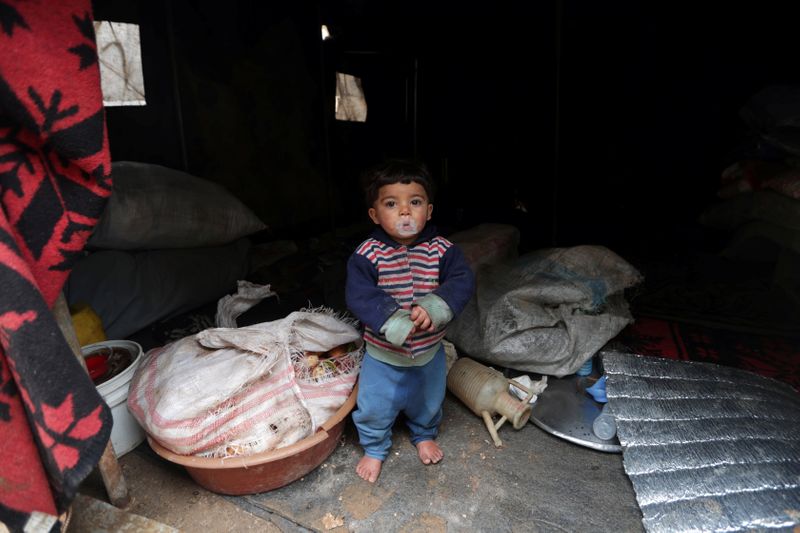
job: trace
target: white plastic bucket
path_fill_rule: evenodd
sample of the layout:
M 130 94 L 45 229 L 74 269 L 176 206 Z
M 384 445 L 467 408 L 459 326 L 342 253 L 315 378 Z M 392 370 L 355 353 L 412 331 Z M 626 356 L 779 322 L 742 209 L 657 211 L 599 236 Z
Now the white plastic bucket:
M 127 406 L 128 391 L 132 377 L 141 360 L 143 353 L 141 346 L 136 342 L 124 340 L 114 340 L 95 343 L 82 347 L 82 354 L 84 358 L 104 348 L 123 348 L 129 350 L 133 358 L 132 363 L 120 373 L 111 379 L 96 386 L 98 391 L 111 410 L 113 421 L 111 440 L 116 456 L 119 457 L 132 450 L 145 439 L 145 432 L 129 412 Z

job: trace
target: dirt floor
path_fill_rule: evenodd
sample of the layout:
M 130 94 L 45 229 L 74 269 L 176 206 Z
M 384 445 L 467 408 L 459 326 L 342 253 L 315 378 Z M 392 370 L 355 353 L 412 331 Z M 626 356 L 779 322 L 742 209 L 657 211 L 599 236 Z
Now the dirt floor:
M 394 447 L 377 483 L 371 485 L 357 477 L 353 469 L 362 454 L 350 419 L 336 449 L 317 469 L 285 487 L 264 493 L 234 497 L 214 494 L 197 485 L 182 468 L 159 458 L 145 443 L 119 459 L 133 499 L 126 512 L 183 531 L 227 532 L 269 531 L 440 532 L 471 531 L 513 532 L 522 531 L 643 531 L 641 515 L 629 480 L 624 472 L 621 455 L 593 450 L 557 438 L 529 423 L 518 432 L 506 425 L 499 431 L 505 446 L 496 449 L 480 419 L 448 393 L 439 441 L 447 457 L 437 466 L 422 466 L 402 424 L 395 427 Z M 106 512 L 89 506 L 87 502 L 107 501 L 99 474 L 95 473 L 86 480 L 80 492 L 87 497 L 77 500 L 70 531 L 110 531 L 97 524 Z

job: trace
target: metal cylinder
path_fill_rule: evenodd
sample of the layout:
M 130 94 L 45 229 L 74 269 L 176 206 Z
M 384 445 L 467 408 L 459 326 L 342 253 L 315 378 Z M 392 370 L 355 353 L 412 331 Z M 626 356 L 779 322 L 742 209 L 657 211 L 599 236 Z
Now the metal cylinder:
M 521 429 L 529 419 L 531 412 L 531 405 L 526 401 L 518 400 L 508 392 L 509 382 L 501 373 L 477 362 L 469 358 L 459 358 L 453 365 L 447 376 L 447 385 L 449 390 L 477 415 L 483 417 L 484 411 L 490 415 L 499 414 L 511 422 L 515 429 Z

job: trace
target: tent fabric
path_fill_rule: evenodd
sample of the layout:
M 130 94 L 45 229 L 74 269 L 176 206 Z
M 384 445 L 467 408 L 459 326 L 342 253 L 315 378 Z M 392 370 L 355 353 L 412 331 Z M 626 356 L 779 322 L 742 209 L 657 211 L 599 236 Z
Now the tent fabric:
M 0 434 L 0 522 L 9 530 L 59 530 L 58 516 L 68 508 L 79 485 L 98 462 L 109 438 L 112 421 L 110 411 L 69 347 L 51 311 L 77 255 L 81 252 L 110 194 L 110 161 L 95 44 L 90 0 L 66 0 L 62 2 L 0 3 L 0 211 Z

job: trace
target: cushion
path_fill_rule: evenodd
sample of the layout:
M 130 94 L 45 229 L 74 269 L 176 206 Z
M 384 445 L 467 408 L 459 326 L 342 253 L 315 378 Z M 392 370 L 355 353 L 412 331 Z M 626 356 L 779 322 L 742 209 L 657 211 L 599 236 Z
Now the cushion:
M 122 161 L 112 163 L 113 193 L 100 220 L 87 244 L 87 248 L 124 250 L 203 247 L 222 245 L 267 228 L 254 213 L 221 185 L 180 171 L 153 164 Z
M 448 236 L 448 239 L 457 244 L 461 249 L 472 270 L 476 272 L 479 266 L 485 264 L 493 264 L 517 258 L 520 238 L 519 230 L 514 226 L 503 224 L 485 223 Z
M 158 320 L 167 319 L 211 301 L 217 300 L 236 288 L 237 281 L 247 275 L 250 244 L 246 238 L 224 246 L 186 249 L 152 250 L 132 252 L 113 250 L 96 251 L 77 261 L 63 289 L 69 305 L 87 304 L 99 315 L 108 339 L 123 339 Z

